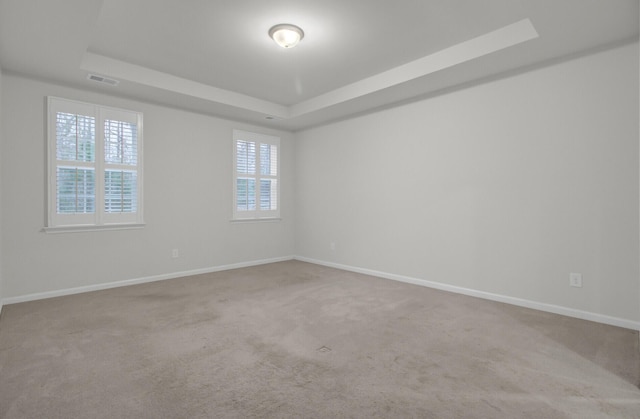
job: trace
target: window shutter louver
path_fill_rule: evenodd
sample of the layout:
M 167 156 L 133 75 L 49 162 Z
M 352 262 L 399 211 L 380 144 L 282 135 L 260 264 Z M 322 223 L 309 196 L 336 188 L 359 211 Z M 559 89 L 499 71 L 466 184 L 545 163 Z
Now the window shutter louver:
M 49 227 L 107 225 L 142 223 L 141 200 L 142 192 L 141 159 L 141 125 L 142 117 L 140 113 L 104 107 L 57 98 L 49 97 L 48 101 L 49 111 Z
M 133 123 L 115 120 L 105 120 L 104 128 L 105 158 L 105 213 L 135 213 L 137 209 L 137 167 L 137 126 Z
M 263 135 L 244 131 L 234 130 L 234 219 L 279 218 L 280 214 L 279 206 L 278 157 L 280 139 L 276 137 Z

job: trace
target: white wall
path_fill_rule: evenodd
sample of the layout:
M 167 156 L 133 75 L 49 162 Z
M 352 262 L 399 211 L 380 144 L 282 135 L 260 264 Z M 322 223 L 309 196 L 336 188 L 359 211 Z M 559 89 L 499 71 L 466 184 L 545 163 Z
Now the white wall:
M 373 114 L 294 134 L 272 131 L 220 119 L 5 74 L 1 78 L 0 147 L 0 301 L 26 295 L 293 255 L 409 277 L 640 322 L 639 167 L 638 44 L 629 45 Z M 42 233 L 45 217 L 45 99 L 48 94 L 145 112 L 145 229 L 65 234 Z M 231 215 L 231 130 L 237 128 L 282 136 L 282 223 L 233 224 L 228 221 Z M 582 272 L 584 288 L 568 288 L 568 272 Z M 181 258 L 171 259 L 171 248 L 180 248 Z
M 2 193 L 2 159 L 3 151 L 2 153 L 3 146 L 2 135 L 3 137 L 2 124 L 3 119 L 2 110 L 2 100 L 0 100 L 0 238 L 3 236 L 2 219 Z M 0 316 L 2 312 L 3 300 L 4 291 L 3 293 L 3 265 L 2 240 L 0 240 Z M 2 67 L 0 64 L 0 99 L 2 95 Z
M 298 133 L 296 137 L 296 253 L 305 258 L 399 275 L 638 322 L 639 269 L 638 88 L 638 47 L 636 43 L 435 97 L 423 101 Z M 583 273 L 584 288 L 568 287 L 569 272 Z
M 203 269 L 244 262 L 293 256 L 293 134 L 273 131 L 211 117 L 70 88 L 5 74 L 2 83 L 3 118 L 2 135 L 2 243 L 5 298 L 179 272 Z M 42 233 L 45 220 L 45 98 L 51 95 L 144 112 L 144 207 L 146 227 L 140 230 L 107 231 L 60 234 Z M 282 221 L 265 223 L 230 223 L 232 207 L 232 132 L 234 128 L 281 136 Z M 172 248 L 179 248 L 180 258 L 171 259 Z

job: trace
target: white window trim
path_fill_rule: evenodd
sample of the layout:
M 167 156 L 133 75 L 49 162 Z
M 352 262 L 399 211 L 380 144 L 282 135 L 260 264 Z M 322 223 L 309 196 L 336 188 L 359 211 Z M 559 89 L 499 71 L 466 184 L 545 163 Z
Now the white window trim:
M 233 209 L 231 222 L 250 222 L 273 221 L 280 221 L 281 196 L 280 191 L 281 186 L 280 165 L 280 160 L 281 149 L 279 137 L 240 130 L 233 130 L 233 183 L 232 187 L 233 193 Z M 239 176 L 237 169 L 237 142 L 242 140 L 256 142 L 256 171 L 255 178 L 258 184 L 261 177 L 276 179 L 276 191 L 277 197 L 276 210 L 263 210 L 257 209 L 253 211 L 238 211 L 237 206 L 237 180 Z M 260 162 L 259 157 L 259 149 L 260 144 L 276 145 L 277 149 L 277 174 L 275 177 L 271 176 L 261 176 L 259 173 Z M 258 208 L 260 204 L 259 195 L 259 187 L 256 187 L 256 204 Z M 242 177 L 248 176 L 242 173 Z
M 115 229 L 141 228 L 144 224 L 143 217 L 143 124 L 142 113 L 49 96 L 47 100 L 47 130 L 48 176 L 47 201 L 48 205 L 47 218 L 47 226 L 42 230 L 49 233 L 88 231 L 97 231 Z M 95 191 L 96 195 L 95 214 L 57 214 L 57 206 L 56 183 L 57 179 L 56 172 L 58 163 L 56 153 L 56 112 L 81 113 L 95 118 L 95 162 L 85 166 L 95 168 Z M 137 204 L 135 213 L 106 213 L 104 209 L 104 169 L 118 166 L 104 162 L 104 119 L 114 119 L 126 122 L 134 122 L 137 126 L 137 164 L 135 168 L 137 172 Z
M 145 227 L 144 223 L 142 224 L 132 223 L 130 224 L 120 224 L 98 225 L 73 225 L 53 227 L 45 227 L 41 230 L 46 233 L 50 233 L 54 234 L 61 233 L 72 233 L 91 232 L 107 230 L 124 230 L 141 229 Z

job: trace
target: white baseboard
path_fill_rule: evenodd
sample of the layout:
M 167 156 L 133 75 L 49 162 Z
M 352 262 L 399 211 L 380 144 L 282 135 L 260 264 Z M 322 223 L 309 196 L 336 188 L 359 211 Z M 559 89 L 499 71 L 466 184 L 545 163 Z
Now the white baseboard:
M 272 263 L 285 261 L 294 259 L 293 255 L 284 257 L 273 258 L 236 263 L 186 271 L 176 272 L 133 279 L 65 289 L 5 298 L 0 301 L 0 308 L 4 305 L 69 295 L 120 287 L 164 280 L 228 270 Z
M 402 282 L 504 303 L 596 322 L 640 331 L 640 322 L 549 304 L 475 290 L 411 277 L 330 262 L 299 256 L 282 257 L 250 261 L 193 270 L 170 273 L 120 281 L 92 285 L 5 298 L 0 301 L 0 315 L 4 305 L 82 293 L 158 281 L 188 276 L 241 268 L 285 261 L 294 259 L 301 261 Z
M 640 331 L 640 322 L 595 313 L 544 303 L 471 289 L 400 275 L 330 262 L 299 256 L 294 256 L 295 260 L 326 266 L 383 278 L 465 295 L 509 304 L 567 316 L 620 327 Z

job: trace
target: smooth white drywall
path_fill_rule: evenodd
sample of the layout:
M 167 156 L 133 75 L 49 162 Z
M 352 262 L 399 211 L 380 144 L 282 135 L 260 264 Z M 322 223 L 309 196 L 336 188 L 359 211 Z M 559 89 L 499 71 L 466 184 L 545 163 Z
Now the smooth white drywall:
M 2 112 L 2 67 L 0 64 L 0 237 L 4 236 L 3 235 L 2 222 L 2 194 L 3 196 L 2 187 L 2 178 L 3 180 L 2 171 L 2 154 L 3 145 L 2 136 L 3 138 L 2 123 L 3 119 Z M 4 290 L 3 292 L 3 265 L 2 240 L 0 240 L 0 315 L 2 311 Z
M 3 118 L 2 133 L 2 234 L 4 297 L 6 298 L 201 269 L 250 261 L 285 257 L 293 254 L 293 135 L 202 115 L 5 74 L 2 81 Z M 57 234 L 42 233 L 45 220 L 45 97 L 49 95 L 139 111 L 144 113 L 144 216 L 146 224 L 144 229 Z M 232 132 L 234 128 L 281 136 L 281 172 L 282 222 L 231 223 L 232 203 Z M 180 258 L 172 258 L 173 248 L 179 249 Z
M 389 273 L 630 320 L 639 321 L 639 253 L 638 44 L 634 43 L 434 97 L 423 101 L 296 133 L 296 255 L 306 258 Z M 568 284 L 569 272 L 583 273 L 583 288 L 571 288 Z

